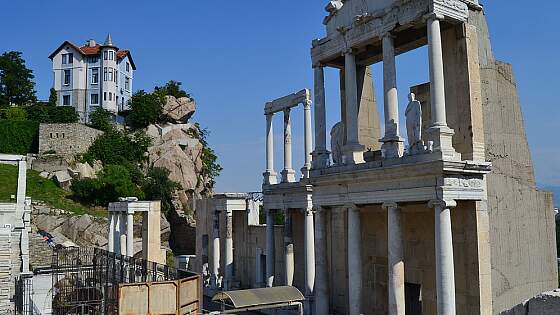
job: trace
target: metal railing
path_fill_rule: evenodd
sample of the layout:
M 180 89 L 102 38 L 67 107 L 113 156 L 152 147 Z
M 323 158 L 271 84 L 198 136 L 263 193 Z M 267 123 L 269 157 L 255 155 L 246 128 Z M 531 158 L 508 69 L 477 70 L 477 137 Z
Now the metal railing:
M 118 290 L 119 284 L 176 280 L 182 279 L 194 274 L 142 259 L 125 256 L 97 248 L 77 248 L 75 249 L 62 249 L 53 251 L 52 270 L 53 300 L 52 304 L 53 314 L 117 314 L 118 306 Z

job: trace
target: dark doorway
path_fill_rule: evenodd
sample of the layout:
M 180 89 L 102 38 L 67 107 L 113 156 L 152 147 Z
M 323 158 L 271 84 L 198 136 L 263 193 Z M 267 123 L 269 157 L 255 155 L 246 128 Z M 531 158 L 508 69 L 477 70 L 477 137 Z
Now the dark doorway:
M 421 288 L 421 284 L 405 283 L 405 315 L 422 315 L 422 305 Z

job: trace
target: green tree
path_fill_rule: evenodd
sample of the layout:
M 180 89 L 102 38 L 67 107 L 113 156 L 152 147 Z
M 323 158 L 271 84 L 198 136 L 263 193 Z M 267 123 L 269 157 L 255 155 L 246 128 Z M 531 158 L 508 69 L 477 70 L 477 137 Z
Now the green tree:
M 169 80 L 165 85 L 166 86 L 160 87 L 156 86 L 153 91 L 164 96 L 166 95 L 173 96 L 177 98 L 184 97 L 186 97 L 191 98 L 190 94 L 189 94 L 181 88 L 182 83 L 178 81 L 173 80 Z
M 174 191 L 181 188 L 180 184 L 169 179 L 169 170 L 162 168 L 154 167 L 149 170 L 143 186 L 143 190 L 147 199 L 150 200 L 161 200 L 162 204 L 162 210 L 166 213 L 173 208 L 172 201 L 172 195 Z
M 47 104 L 50 106 L 57 106 L 58 100 L 57 93 L 55 89 L 51 87 L 48 102 Z
M 23 121 L 27 120 L 27 113 L 24 109 L 16 107 L 11 107 L 6 110 L 5 114 L 7 119 L 9 120 L 18 121 Z
M 11 51 L 0 54 L 0 105 L 7 106 L 11 104 L 22 105 L 27 105 L 36 102 L 34 76 L 31 70 L 27 68 L 20 52 Z
M 130 113 L 127 117 L 127 123 L 131 128 L 136 129 L 144 128 L 151 124 L 158 122 L 162 115 L 164 103 L 163 96 L 156 93 L 147 93 L 143 90 L 140 90 L 133 95 L 130 101 Z
M 113 124 L 112 124 L 114 120 L 113 115 L 108 111 L 100 107 L 99 107 L 90 115 L 91 127 L 107 132 L 113 129 Z

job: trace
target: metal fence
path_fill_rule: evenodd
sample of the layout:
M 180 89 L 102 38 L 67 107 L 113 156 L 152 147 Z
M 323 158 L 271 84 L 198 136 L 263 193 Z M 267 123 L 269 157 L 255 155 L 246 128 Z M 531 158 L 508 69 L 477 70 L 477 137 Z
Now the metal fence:
M 53 302 L 52 301 L 53 314 L 118 314 L 118 292 L 119 284 L 128 283 L 155 282 L 182 279 L 194 275 L 193 273 L 175 269 L 167 266 L 110 252 L 97 248 L 79 248 L 74 249 L 60 249 L 53 252 L 52 268 Z
M 14 287 L 15 287 L 14 302 L 15 310 L 16 314 L 27 315 L 33 314 L 33 305 L 31 299 L 33 293 L 33 289 L 32 274 L 23 274 L 17 277 L 16 276 Z

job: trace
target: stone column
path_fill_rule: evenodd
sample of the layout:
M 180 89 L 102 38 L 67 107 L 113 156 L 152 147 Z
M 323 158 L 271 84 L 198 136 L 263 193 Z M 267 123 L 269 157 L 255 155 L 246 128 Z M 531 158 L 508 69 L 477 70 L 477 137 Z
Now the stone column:
M 26 183 L 27 165 L 26 160 L 19 160 L 18 163 L 18 177 L 17 182 L 16 205 L 16 212 L 24 212 L 25 207 L 26 191 Z
M 305 156 L 304 158 L 305 164 L 301 170 L 304 178 L 309 178 L 309 172 L 311 168 L 312 158 L 312 136 L 311 113 L 311 101 L 307 101 L 303 103 L 304 107 L 304 146 L 305 144 L 304 152 Z
M 315 315 L 324 314 L 329 314 L 329 281 L 328 264 L 327 241 L 327 214 L 325 209 L 318 206 L 315 217 L 315 236 L 316 240 L 315 245 L 316 270 L 315 285 L 314 289 L 315 293 Z
M 211 287 L 216 290 L 219 286 L 220 250 L 220 232 L 219 215 L 219 211 L 214 211 L 214 216 L 212 242 L 212 264 Z
M 386 203 L 382 206 L 387 209 L 388 221 L 387 220 L 388 232 L 388 297 L 389 315 L 405 315 L 405 286 L 404 263 L 404 258 L 402 232 L 402 222 L 401 211 L 396 203 Z
M 257 246 L 256 250 L 255 263 L 255 284 L 257 288 L 263 287 L 264 285 L 263 273 L 261 261 L 262 257 L 263 250 Z
M 315 251 L 314 214 L 312 208 L 307 208 L 309 209 L 305 209 L 304 228 L 304 234 L 305 232 L 304 241 L 305 263 L 305 290 L 306 304 L 305 311 L 307 315 L 312 315 L 312 308 L 314 297 L 315 273 Z
M 115 240 L 114 242 L 115 234 L 115 216 L 114 212 L 108 212 L 108 222 L 109 226 L 108 233 L 108 239 L 107 248 L 109 252 L 114 252 L 115 250 Z
M 284 168 L 281 173 L 282 177 L 282 182 L 285 183 L 291 182 L 295 182 L 295 172 L 292 166 L 292 142 L 291 123 L 291 119 L 290 114 L 291 110 L 288 108 L 283 111 L 284 113 Z
M 267 124 L 266 133 L 266 171 L 263 173 L 264 179 L 263 181 L 265 185 L 272 185 L 277 183 L 277 175 L 274 169 L 274 156 L 273 133 L 273 115 L 274 114 L 270 113 L 266 115 L 266 120 Z
M 329 153 L 326 146 L 327 141 L 326 118 L 325 98 L 324 75 L 324 68 L 317 64 L 314 68 L 314 100 L 315 136 L 315 149 L 313 153 L 313 168 L 323 168 L 329 165 Z
M 452 144 L 452 138 L 455 132 L 447 126 L 446 117 L 444 70 L 440 21 L 442 17 L 436 14 L 432 14 L 427 17 L 428 33 L 429 68 L 430 76 L 431 114 L 431 124 L 428 130 L 429 138 L 433 143 L 434 151 L 442 152 L 444 156 L 452 158 L 457 156 Z
M 124 256 L 126 256 L 127 252 L 127 234 L 126 236 L 127 231 L 126 224 L 127 222 L 125 217 L 127 213 L 122 212 L 118 214 L 121 216 L 119 220 L 120 224 L 120 254 Z
M 266 209 L 266 241 L 267 245 L 266 252 L 266 283 L 267 287 L 272 287 L 274 282 L 275 266 L 275 244 L 274 221 L 274 212 L 270 209 Z
M 455 292 L 454 261 L 453 256 L 452 228 L 451 221 L 451 208 L 456 206 L 456 202 L 452 200 L 434 200 L 429 202 L 429 207 L 433 207 L 435 211 L 435 238 L 436 260 L 436 278 L 437 300 L 437 311 L 438 315 L 456 315 Z
M 126 255 L 129 257 L 133 257 L 134 253 L 133 244 L 134 246 L 134 240 L 133 233 L 134 223 L 133 216 L 134 212 L 129 210 L 128 212 L 127 210 L 126 232 Z
M 231 286 L 233 279 L 233 264 L 234 260 L 233 251 L 233 214 L 232 210 L 226 210 L 225 212 L 226 216 L 225 221 L 226 226 L 225 227 L 226 231 L 225 248 L 225 290 L 231 290 Z
M 357 87 L 357 78 L 355 57 L 352 51 L 350 49 L 345 55 L 345 81 L 346 103 L 346 136 L 347 134 L 346 144 L 343 149 L 344 153 L 344 164 L 355 164 L 364 162 L 363 156 L 364 146 L 359 143 L 358 120 L 358 110 Z
M 121 254 L 121 233 L 122 235 L 121 226 L 121 219 L 120 212 L 113 212 L 114 220 L 114 225 L 115 227 L 113 240 L 114 246 L 113 244 L 114 253 L 119 254 Z
M 360 210 L 354 205 L 348 206 L 348 224 L 347 228 L 348 238 L 347 240 L 348 244 L 348 268 L 349 272 L 348 276 L 349 304 L 349 315 L 361 315 L 362 287 L 362 280 L 361 229 Z
M 385 134 L 382 140 L 383 144 L 382 147 L 385 158 L 397 158 L 401 156 L 403 148 L 402 140 L 399 135 L 400 134 L 399 127 L 400 129 L 398 103 L 398 99 L 395 55 L 394 42 L 392 34 L 388 33 L 383 36 L 383 62 L 384 84 L 384 107 L 385 129 Z
M 285 219 L 284 224 L 284 237 L 285 269 L 285 285 L 289 286 L 293 286 L 294 268 L 294 248 L 292 230 L 292 215 L 289 209 L 285 209 L 284 212 Z

